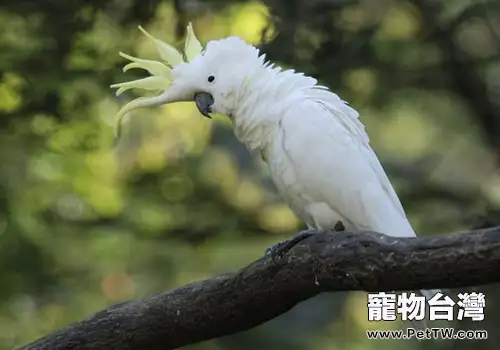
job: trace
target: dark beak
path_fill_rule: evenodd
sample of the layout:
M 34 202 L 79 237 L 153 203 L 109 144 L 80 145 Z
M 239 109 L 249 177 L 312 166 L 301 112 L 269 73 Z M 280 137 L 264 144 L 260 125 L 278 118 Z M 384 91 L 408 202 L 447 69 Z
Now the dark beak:
M 206 117 L 211 119 L 211 116 L 208 114 L 212 112 L 212 106 L 214 102 L 214 99 L 212 95 L 208 93 L 204 92 L 199 92 L 194 94 L 193 99 L 200 113 Z

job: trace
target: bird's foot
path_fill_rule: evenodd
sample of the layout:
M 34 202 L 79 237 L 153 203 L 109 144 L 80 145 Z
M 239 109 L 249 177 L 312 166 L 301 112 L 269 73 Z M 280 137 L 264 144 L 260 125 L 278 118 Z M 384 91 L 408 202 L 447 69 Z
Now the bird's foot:
M 277 243 L 266 249 L 265 256 L 271 256 L 273 260 L 279 259 L 283 256 L 296 245 L 305 239 L 320 231 L 315 229 L 308 229 L 298 233 L 293 237 L 289 240 L 282 241 Z M 340 221 L 338 221 L 333 229 L 338 232 L 345 231 L 345 225 Z
M 271 256 L 274 261 L 282 257 L 297 244 L 307 238 L 318 232 L 317 230 L 313 229 L 308 229 L 310 230 L 305 230 L 298 233 L 293 237 L 291 239 L 287 240 L 277 243 L 266 249 L 265 256 Z
M 338 221 L 334 227 L 334 229 L 336 232 L 340 232 L 345 231 L 345 227 L 343 223 L 341 222 L 343 221 Z

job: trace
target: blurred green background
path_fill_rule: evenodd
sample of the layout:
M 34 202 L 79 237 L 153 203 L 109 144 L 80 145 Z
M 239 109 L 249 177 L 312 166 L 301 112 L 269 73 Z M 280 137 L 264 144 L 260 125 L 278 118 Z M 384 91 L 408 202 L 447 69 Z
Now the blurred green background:
M 121 72 L 124 60 L 117 55 L 120 50 L 144 58 L 156 58 L 154 48 L 136 28 L 140 24 L 161 40 L 181 44 L 187 23 L 191 20 L 201 42 L 235 34 L 261 47 L 270 59 L 318 78 L 360 111 L 374 147 L 396 188 L 416 230 L 424 234 L 436 234 L 498 224 L 500 201 L 500 2 L 496 0 L 269 0 L 265 1 L 225 0 L 84 0 L 2 0 L 0 10 L 0 349 L 12 349 L 122 300 L 144 297 L 194 281 L 237 269 L 260 257 L 267 246 L 292 235 L 304 226 L 279 199 L 263 164 L 234 139 L 228 119 L 204 119 L 190 103 L 130 112 L 122 139 L 115 144 L 115 115 L 122 105 L 134 97 L 131 92 L 117 98 L 108 85 L 141 76 L 139 71 Z M 474 288 L 486 294 L 486 321 L 478 323 L 463 321 L 455 326 L 467 329 L 489 329 L 488 341 L 367 341 L 364 329 L 401 327 L 396 323 L 368 324 L 365 293 L 324 294 L 251 331 L 186 347 L 190 349 L 434 349 L 497 349 L 500 341 L 500 288 L 495 285 Z

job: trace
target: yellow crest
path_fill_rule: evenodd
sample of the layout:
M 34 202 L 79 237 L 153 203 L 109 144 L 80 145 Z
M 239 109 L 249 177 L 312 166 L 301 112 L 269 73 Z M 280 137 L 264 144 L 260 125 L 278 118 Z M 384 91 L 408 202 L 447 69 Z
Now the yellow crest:
M 116 94 L 117 96 L 130 89 L 134 88 L 148 90 L 165 90 L 172 84 L 171 72 L 172 68 L 179 64 L 191 62 L 194 58 L 202 52 L 202 45 L 196 37 L 191 22 L 187 27 L 187 34 L 184 46 L 184 54 L 180 52 L 173 46 L 154 37 L 146 31 L 143 27 L 139 26 L 139 30 L 155 45 L 162 61 L 142 59 L 128 55 L 122 52 L 118 54 L 131 62 L 122 67 L 124 72 L 130 69 L 137 68 L 147 70 L 151 76 L 144 78 L 126 82 L 111 85 L 110 88 L 117 88 Z M 117 115 L 118 121 L 118 129 L 120 126 L 120 121 L 124 114 L 133 109 L 148 105 L 152 98 L 141 97 L 131 101 L 121 108 Z

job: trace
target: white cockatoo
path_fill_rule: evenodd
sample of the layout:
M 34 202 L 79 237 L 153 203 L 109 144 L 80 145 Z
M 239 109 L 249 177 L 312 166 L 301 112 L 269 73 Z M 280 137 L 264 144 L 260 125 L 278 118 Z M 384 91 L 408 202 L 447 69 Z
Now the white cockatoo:
M 360 121 L 358 112 L 326 87 L 317 85 L 317 80 L 291 70 L 284 70 L 268 62 L 258 49 L 237 37 L 209 41 L 204 51 L 189 23 L 183 54 L 170 45 L 153 37 L 140 26 L 141 31 L 155 44 L 163 62 L 139 59 L 125 54 L 120 54 L 131 61 L 124 69 L 141 68 L 148 70 L 151 76 L 143 79 L 112 85 L 120 93 L 128 89 L 137 88 L 161 91 L 157 96 L 139 98 L 125 105 L 119 113 L 119 118 L 132 109 L 184 101 L 194 101 L 201 114 L 210 118 L 210 112 L 228 115 L 232 122 L 235 135 L 252 153 L 260 156 L 268 164 L 272 179 L 281 197 L 309 228 L 284 244 L 279 244 L 270 249 L 272 253 L 297 242 L 315 232 L 341 226 L 348 231 L 374 231 L 397 237 L 416 237 L 397 195 L 370 144 L 364 126 Z M 438 291 L 421 291 L 428 298 Z

